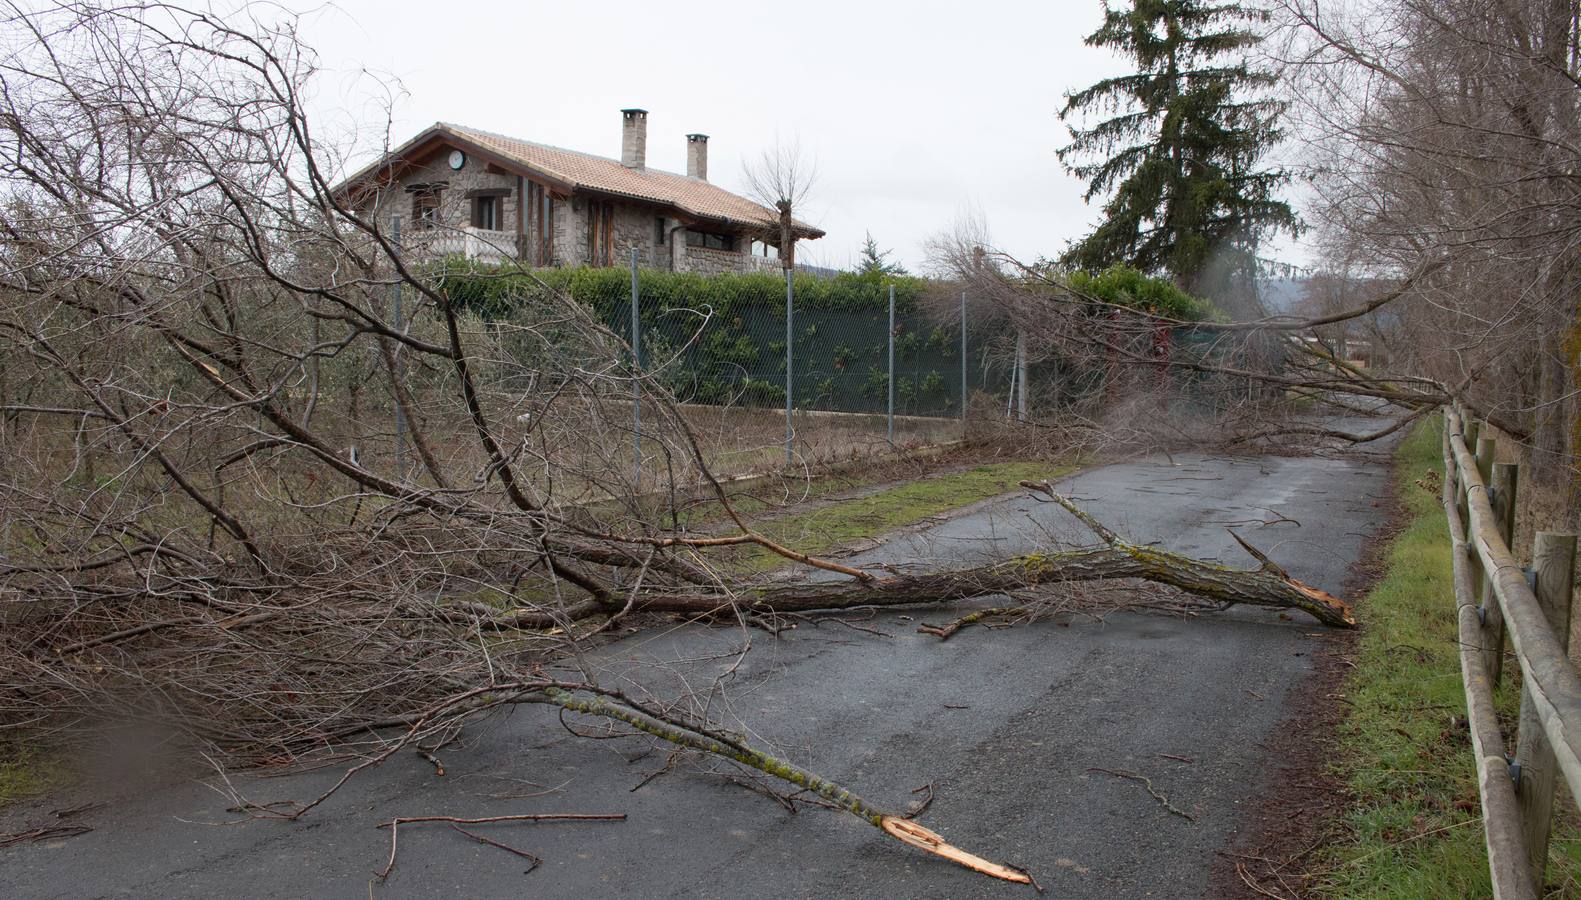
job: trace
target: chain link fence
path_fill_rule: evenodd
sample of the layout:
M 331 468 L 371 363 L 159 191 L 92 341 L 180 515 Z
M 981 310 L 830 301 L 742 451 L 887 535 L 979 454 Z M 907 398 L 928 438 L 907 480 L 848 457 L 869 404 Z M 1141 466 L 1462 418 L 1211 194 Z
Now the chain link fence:
M 662 439 L 681 416 L 715 477 L 728 478 L 782 469 L 820 466 L 959 441 L 974 421 L 1032 418 L 1047 423 L 1135 408 L 1152 417 L 1223 405 L 1222 384 L 1184 368 L 1135 364 L 1135 359 L 1093 353 L 1062 355 L 1019 334 L 993 302 L 946 283 L 843 274 L 831 277 L 798 272 L 788 280 L 780 273 L 705 276 L 641 270 L 634 260 L 623 268 L 541 270 L 524 277 L 517 270 L 468 268 L 446 275 L 445 290 L 481 319 L 484 332 L 498 335 L 499 393 L 529 407 L 563 388 L 549 380 L 593 362 L 542 366 L 533 359 L 563 352 L 556 325 L 533 298 L 546 288 L 565 294 L 617 339 L 598 364 L 632 385 L 600 396 L 597 423 L 575 437 L 589 446 L 553 448 L 563 454 L 578 453 L 646 485 L 696 483 L 703 474 Z M 1165 357 L 1206 359 L 1221 352 L 1210 338 L 1166 329 L 1133 340 Z M 1130 401 L 1143 394 L 1155 398 L 1145 407 Z
M 994 366 L 986 365 L 984 341 L 962 336 L 959 324 L 937 324 L 912 301 L 895 299 L 892 285 L 870 303 L 831 304 L 807 299 L 816 276 L 798 274 L 789 281 L 768 278 L 646 279 L 633 267 L 631 302 L 597 304 L 603 322 L 636 349 L 640 371 L 664 385 L 704 443 L 717 474 L 738 474 L 781 465 L 817 465 L 960 440 L 970 397 L 1006 381 Z

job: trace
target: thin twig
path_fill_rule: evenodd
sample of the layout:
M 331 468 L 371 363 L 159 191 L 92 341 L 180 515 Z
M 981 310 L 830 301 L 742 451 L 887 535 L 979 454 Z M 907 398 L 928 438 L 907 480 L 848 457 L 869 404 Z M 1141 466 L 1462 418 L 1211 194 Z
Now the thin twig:
M 1098 772 L 1138 782 L 1144 785 L 1149 794 L 1163 806 L 1166 810 L 1191 822 L 1197 821 L 1194 816 L 1174 806 L 1165 795 L 1156 790 L 1148 777 L 1133 772 L 1096 767 L 1090 767 L 1087 772 Z
M 7 847 L 19 844 L 52 839 L 73 837 L 92 831 L 92 827 L 80 825 L 63 825 L 42 827 L 23 832 L 8 834 L 0 834 L 0 848 Z
M 481 824 L 505 822 L 538 821 L 624 821 L 627 817 L 625 813 L 614 814 L 524 814 L 474 818 L 465 818 L 449 816 L 430 816 L 398 817 L 388 822 L 380 823 L 377 827 L 391 829 L 390 853 L 386 866 L 375 874 L 382 882 L 393 870 L 397 854 L 399 825 L 428 822 L 448 822 L 453 828 L 461 824 Z M 471 837 L 534 860 L 536 865 L 540 860 L 530 854 L 482 838 L 460 829 L 455 829 Z
M 462 828 L 458 825 L 451 824 L 452 829 L 478 842 L 507 851 L 530 861 L 531 865 L 523 874 L 530 873 L 542 864 L 542 859 L 531 853 L 510 846 Z

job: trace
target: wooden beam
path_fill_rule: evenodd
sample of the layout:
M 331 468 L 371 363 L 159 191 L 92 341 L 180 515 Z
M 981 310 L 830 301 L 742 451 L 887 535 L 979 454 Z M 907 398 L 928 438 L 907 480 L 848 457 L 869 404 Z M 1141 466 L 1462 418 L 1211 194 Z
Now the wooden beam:
M 1453 590 L 1457 608 L 1459 654 L 1467 708 L 1467 723 L 1477 768 L 1477 780 L 1483 815 L 1485 845 L 1495 900 L 1536 900 L 1538 893 L 1530 875 L 1529 854 L 1516 794 L 1504 755 L 1504 745 L 1482 650 L 1485 635 L 1477 608 L 1471 562 L 1472 554 L 1457 502 L 1465 492 L 1452 445 L 1452 417 L 1446 416 L 1443 441 L 1445 476 L 1441 495 L 1452 539 Z
M 1466 503 L 1471 521 L 1467 538 L 1486 571 L 1492 575 L 1495 594 L 1502 608 L 1507 631 L 1522 668 L 1523 682 L 1530 691 L 1531 705 L 1555 751 L 1560 771 L 1564 773 L 1572 795 L 1581 801 L 1581 679 L 1547 621 L 1519 563 L 1500 537 L 1486 490 L 1477 471 L 1475 461 L 1460 432 L 1460 417 L 1452 412 L 1446 417 L 1452 456 L 1465 486 Z

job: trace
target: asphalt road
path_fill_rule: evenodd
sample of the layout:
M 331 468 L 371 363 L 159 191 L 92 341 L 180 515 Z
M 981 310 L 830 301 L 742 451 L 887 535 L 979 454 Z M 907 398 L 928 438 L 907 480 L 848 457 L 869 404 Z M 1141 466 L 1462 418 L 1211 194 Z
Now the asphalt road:
M 1136 613 L 962 632 L 946 643 L 915 633 L 916 620 L 947 620 L 941 611 L 902 610 L 849 620 L 888 637 L 830 623 L 771 636 L 755 629 L 747 658 L 710 702 L 713 715 L 746 724 L 755 739 L 890 809 L 903 810 L 921 784 L 933 783 L 937 797 L 920 820 L 971 851 L 1031 868 L 1053 897 L 1205 897 L 1215 852 L 1229 847 L 1269 769 L 1260 745 L 1281 727 L 1289 694 L 1312 669 L 1315 622 L 1243 609 L 1186 620 Z M 853 817 L 812 807 L 791 815 L 772 799 L 687 764 L 632 789 L 663 765 L 668 754 L 639 738 L 591 741 L 570 736 L 546 709 L 524 708 L 485 724 L 442 755 L 448 775 L 409 753 L 359 777 L 303 822 L 236 821 L 221 794 L 195 783 L 88 814 L 94 831 L 79 837 L 0 850 L 0 898 L 364 897 L 390 849 L 383 819 L 426 814 L 477 816 L 541 812 L 625 812 L 626 822 L 489 826 L 488 835 L 541 856 L 544 865 L 527 875 L 525 861 L 434 825 L 403 828 L 398 866 L 386 882 L 372 884 L 373 897 L 1033 897 L 1031 889 L 994 882 L 897 844 Z M 1097 469 L 1064 481 L 1064 490 L 1128 538 L 1199 556 L 1244 561 L 1223 523 L 1252 521 L 1242 533 L 1303 580 L 1336 591 L 1385 510 L 1375 502 L 1387 473 L 1383 464 L 1351 459 L 1287 458 L 1228 459 L 1179 454 Z M 1077 536 L 1079 527 L 1053 505 L 1013 496 L 857 556 L 862 561 L 938 564 L 1047 546 L 1051 535 Z M 680 684 L 703 685 L 733 662 L 744 634 L 727 628 L 675 627 L 636 634 L 606 648 L 595 662 L 609 679 L 635 680 L 664 694 Z M 238 783 L 256 800 L 309 797 L 335 776 L 323 772 Z M 1195 823 L 1166 811 L 1140 783 L 1089 771 L 1093 766 L 1142 773 Z

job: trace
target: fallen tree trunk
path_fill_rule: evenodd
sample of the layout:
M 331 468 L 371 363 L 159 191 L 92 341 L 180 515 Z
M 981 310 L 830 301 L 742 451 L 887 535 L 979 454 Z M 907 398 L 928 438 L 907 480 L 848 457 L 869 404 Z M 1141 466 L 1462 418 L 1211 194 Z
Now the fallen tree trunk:
M 1168 585 L 1229 605 L 1240 604 L 1305 611 L 1325 625 L 1352 628 L 1356 623 L 1350 603 L 1298 580 L 1231 531 L 1232 535 L 1260 564 L 1257 569 L 1242 570 L 1124 541 L 1045 483 L 1022 482 L 1022 486 L 1045 496 L 1070 512 L 1104 541 L 1104 546 L 1026 555 L 964 569 L 828 583 L 783 583 L 758 586 L 727 600 L 716 593 L 656 590 L 636 599 L 636 610 L 701 614 L 734 606 L 746 612 L 769 614 L 875 606 L 949 602 L 1022 591 L 1042 585 L 1133 578 Z

